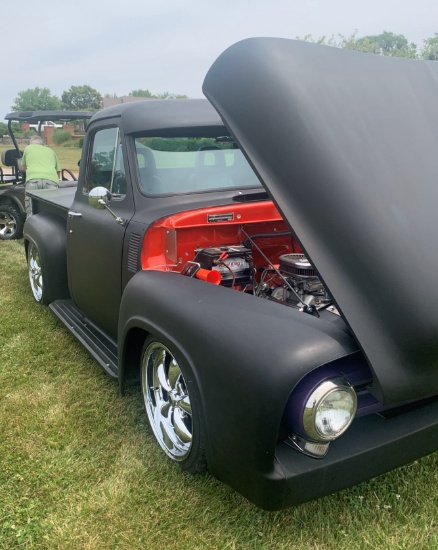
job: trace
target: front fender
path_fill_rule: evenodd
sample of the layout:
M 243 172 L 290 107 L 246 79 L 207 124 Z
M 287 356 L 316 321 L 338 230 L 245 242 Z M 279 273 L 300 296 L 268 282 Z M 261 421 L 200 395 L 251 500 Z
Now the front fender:
M 39 251 L 41 261 L 45 291 L 49 303 L 57 299 L 68 299 L 70 296 L 68 285 L 66 250 L 66 220 L 50 212 L 45 212 L 33 215 L 26 219 L 24 227 L 23 236 L 26 253 L 26 258 L 29 243 L 36 245 Z
M 165 343 L 177 349 L 189 368 L 190 382 L 196 383 L 201 401 L 201 415 L 206 441 L 206 450 L 210 471 L 217 477 L 245 493 L 247 489 L 251 472 L 270 472 L 274 467 L 274 452 L 280 424 L 286 403 L 293 388 L 304 375 L 321 365 L 357 351 L 357 344 L 348 333 L 326 321 L 302 313 L 295 309 L 266 300 L 170 272 L 144 271 L 136 274 L 126 286 L 121 303 L 119 330 L 119 353 L 120 377 L 124 378 L 123 361 L 126 352 L 124 345 L 131 330 L 140 328 L 163 339 Z

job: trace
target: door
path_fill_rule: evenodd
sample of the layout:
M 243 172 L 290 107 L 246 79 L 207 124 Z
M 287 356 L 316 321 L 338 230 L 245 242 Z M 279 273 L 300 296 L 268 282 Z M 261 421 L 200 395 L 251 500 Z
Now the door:
M 91 132 L 85 145 L 89 153 L 86 160 L 84 176 L 79 182 L 83 193 L 77 192 L 69 213 L 67 241 L 69 281 L 72 297 L 77 306 L 95 323 L 115 337 L 117 333 L 118 316 L 121 297 L 121 274 L 124 237 L 127 223 L 134 213 L 134 206 L 130 181 L 126 169 L 127 163 L 120 131 L 118 126 L 105 126 Z M 107 209 L 97 209 L 89 204 L 88 195 L 91 189 L 99 186 L 108 189 L 112 196 L 109 206 L 114 213 L 124 221 L 118 224 Z

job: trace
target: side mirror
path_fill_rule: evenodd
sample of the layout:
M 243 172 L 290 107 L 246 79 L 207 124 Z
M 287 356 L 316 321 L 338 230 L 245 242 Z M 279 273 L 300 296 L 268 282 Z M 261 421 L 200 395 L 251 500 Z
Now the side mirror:
M 91 190 L 88 197 L 89 202 L 90 206 L 91 206 L 97 209 L 104 209 L 112 198 L 111 194 L 105 187 L 96 187 Z
M 107 209 L 108 211 L 113 217 L 118 224 L 124 226 L 126 225 L 126 220 L 118 216 L 113 212 L 109 206 L 109 203 L 112 198 L 111 193 L 104 187 L 94 187 L 90 192 L 88 197 L 89 203 L 91 206 L 97 209 Z

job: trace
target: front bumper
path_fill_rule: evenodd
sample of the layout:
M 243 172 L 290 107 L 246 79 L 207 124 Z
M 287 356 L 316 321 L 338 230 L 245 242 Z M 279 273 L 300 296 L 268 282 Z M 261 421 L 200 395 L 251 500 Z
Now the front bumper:
M 318 498 L 364 481 L 438 450 L 438 400 L 390 418 L 385 418 L 376 414 L 356 419 L 345 435 L 331 444 L 327 456 L 320 460 L 310 458 L 282 443 L 276 445 L 274 469 L 264 474 L 254 474 L 252 482 L 246 477 L 245 487 L 236 487 L 244 496 L 262 508 L 268 510 L 277 510 Z

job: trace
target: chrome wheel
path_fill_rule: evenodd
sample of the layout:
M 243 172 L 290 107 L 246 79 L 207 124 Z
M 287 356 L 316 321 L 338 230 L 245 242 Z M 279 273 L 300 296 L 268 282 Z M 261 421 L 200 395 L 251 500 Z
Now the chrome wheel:
M 23 223 L 24 223 L 19 211 L 11 205 L 0 205 L 0 239 L 6 240 L 19 238 L 22 236 L 23 228 Z
M 14 234 L 16 231 L 17 223 L 15 218 L 8 213 L 4 212 L 0 212 L 0 234 L 3 238 L 9 234 Z
M 36 301 L 41 303 L 43 300 L 43 294 L 44 290 L 43 285 L 43 281 L 41 265 L 40 256 L 37 248 L 34 244 L 30 244 L 28 254 L 28 262 L 29 278 L 31 287 L 34 297 Z
M 180 462 L 186 460 L 191 450 L 193 437 L 193 427 L 192 408 L 189 395 L 183 374 L 176 360 L 168 348 L 158 341 L 152 341 L 144 351 L 141 368 L 142 372 L 142 389 L 146 410 L 151 427 L 158 442 L 167 455 L 172 459 Z

